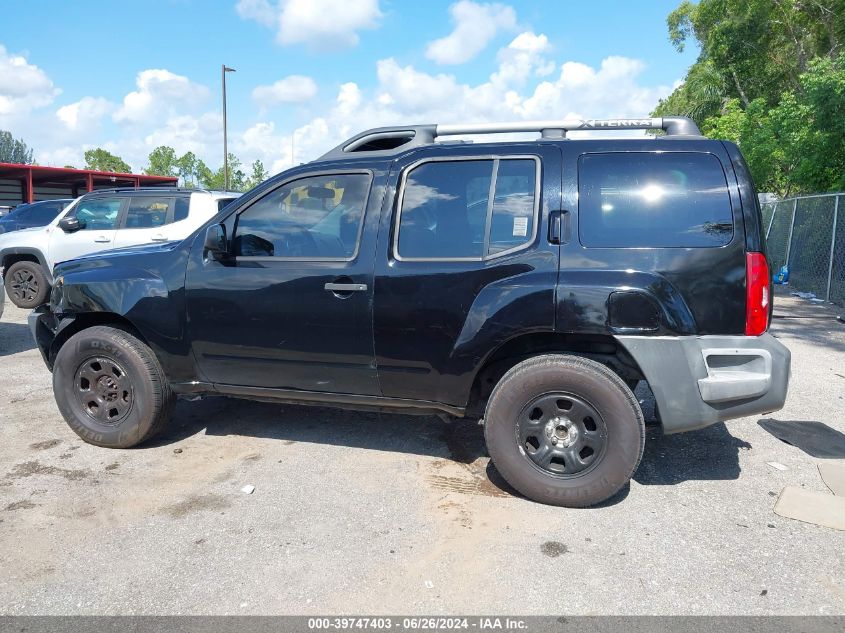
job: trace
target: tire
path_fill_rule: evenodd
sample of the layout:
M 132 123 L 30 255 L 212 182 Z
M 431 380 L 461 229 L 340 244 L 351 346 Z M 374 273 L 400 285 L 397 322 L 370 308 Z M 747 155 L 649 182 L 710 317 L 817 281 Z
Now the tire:
M 31 261 L 20 261 L 10 266 L 4 273 L 4 285 L 7 294 L 14 305 L 21 308 L 30 309 L 37 307 L 46 301 L 50 291 L 50 286 L 45 274 L 41 265 Z
M 623 380 L 607 367 L 589 359 L 565 355 L 544 355 L 529 359 L 513 367 L 497 384 L 487 404 L 485 418 L 485 439 L 493 464 L 508 483 L 528 498 L 546 504 L 571 507 L 588 507 L 602 502 L 613 496 L 628 482 L 638 466 L 643 453 L 645 438 L 644 418 L 636 398 Z
M 151 349 L 127 331 L 107 326 L 95 326 L 79 332 L 68 339 L 57 354 L 53 370 L 53 388 L 58 408 L 71 429 L 86 442 L 100 447 L 117 448 L 129 448 L 150 439 L 162 430 L 172 415 L 175 398 L 161 366 Z

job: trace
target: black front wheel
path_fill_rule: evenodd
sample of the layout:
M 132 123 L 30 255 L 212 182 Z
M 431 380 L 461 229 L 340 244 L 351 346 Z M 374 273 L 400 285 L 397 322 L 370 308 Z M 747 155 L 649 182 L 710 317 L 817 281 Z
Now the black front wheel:
M 53 370 L 53 387 L 58 407 L 69 426 L 86 442 L 99 446 L 115 448 L 128 448 L 151 438 L 161 430 L 170 418 L 175 399 L 160 364 L 150 348 L 133 335 L 121 329 L 105 326 L 96 326 L 81 331 L 69 338 L 58 352 Z
M 13 304 L 20 308 L 31 309 L 43 304 L 47 299 L 50 287 L 41 265 L 35 262 L 27 261 L 21 261 L 10 266 L 4 273 L 4 283 L 6 292 Z
M 611 497 L 628 482 L 639 464 L 644 448 L 645 426 L 639 404 L 625 381 L 604 365 L 581 357 L 555 354 L 531 358 L 514 367 L 499 381 L 488 402 L 485 418 L 485 436 L 489 453 L 497 469 L 514 488 L 532 500 L 560 506 L 585 507 L 597 504 Z

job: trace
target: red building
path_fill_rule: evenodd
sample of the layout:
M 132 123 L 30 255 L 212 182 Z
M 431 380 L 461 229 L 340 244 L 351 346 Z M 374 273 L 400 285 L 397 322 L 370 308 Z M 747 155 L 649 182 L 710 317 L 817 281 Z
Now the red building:
M 0 163 L 0 207 L 14 207 L 20 203 L 62 198 L 73 198 L 95 189 L 124 187 L 177 186 L 177 178 L 173 177 L 115 173 L 86 170 L 5 163 Z

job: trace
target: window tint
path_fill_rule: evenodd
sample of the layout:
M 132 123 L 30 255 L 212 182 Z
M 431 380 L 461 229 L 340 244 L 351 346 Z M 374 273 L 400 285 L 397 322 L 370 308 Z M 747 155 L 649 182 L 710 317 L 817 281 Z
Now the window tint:
M 67 204 L 63 202 L 46 202 L 39 204 L 34 204 L 28 212 L 27 221 L 44 225 L 49 224 Z
M 162 226 L 166 224 L 169 208 L 173 201 L 173 197 L 162 197 L 140 196 L 131 198 L 130 199 L 126 217 L 125 228 L 129 229 L 144 228 L 153 228 Z
M 724 245 L 732 240 L 733 224 L 730 200 L 724 173 L 718 158 L 708 154 L 694 153 L 656 153 L 634 152 L 583 155 L 579 160 L 579 234 L 582 245 L 597 247 L 699 247 Z
M 537 162 L 532 159 L 429 161 L 413 169 L 406 177 L 401 205 L 397 252 L 400 257 L 414 259 L 442 259 L 469 258 L 478 259 L 526 244 L 533 238 Z M 495 173 L 496 183 L 492 209 L 490 214 L 490 189 Z M 485 240 L 489 235 L 489 244 L 485 253 Z
M 236 199 L 234 198 L 221 198 L 217 200 L 218 210 L 219 211 L 226 207 L 231 202 Z M 187 215 L 187 210 L 186 212 L 186 217 Z
M 240 214 L 235 231 L 235 252 L 241 256 L 265 256 L 304 258 L 328 258 L 347 259 L 355 255 L 370 184 L 370 176 L 363 174 L 310 177 L 298 180 L 269 192 Z
M 481 258 L 484 246 L 484 236 L 493 160 L 475 160 L 471 161 L 450 161 L 425 163 L 413 169 L 406 178 L 402 200 L 398 244 L 398 253 L 404 258 Z
M 80 222 L 83 226 L 81 230 L 106 230 L 116 228 L 120 209 L 122 202 L 121 198 L 104 198 L 92 198 L 80 201 L 72 213 Z
M 534 212 L 537 163 L 533 160 L 504 160 L 499 162 L 491 221 L 490 240 L 488 254 L 493 254 L 517 247 L 527 242 L 533 235 Z
M 173 222 L 178 222 L 187 218 L 189 214 L 190 197 L 176 197 L 175 200 L 174 209 Z

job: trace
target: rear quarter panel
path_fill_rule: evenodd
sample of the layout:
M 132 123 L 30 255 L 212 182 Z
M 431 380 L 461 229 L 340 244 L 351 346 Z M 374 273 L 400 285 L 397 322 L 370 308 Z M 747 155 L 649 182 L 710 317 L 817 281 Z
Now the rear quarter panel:
M 616 328 L 609 320 L 608 302 L 612 292 L 629 292 L 642 293 L 657 305 L 659 316 L 657 327 L 638 333 L 660 335 L 708 334 L 742 334 L 744 330 L 745 308 L 745 223 L 742 201 L 729 154 L 720 141 L 665 139 L 651 139 L 574 141 L 563 145 L 563 208 L 569 212 L 572 221 L 571 240 L 562 247 L 557 299 L 557 331 L 605 334 L 633 333 L 629 328 Z M 605 152 L 656 152 L 705 152 L 717 157 L 724 171 L 732 210 L 733 234 L 731 241 L 724 246 L 689 248 L 620 248 L 586 247 L 580 241 L 578 189 L 580 157 L 586 154 Z

